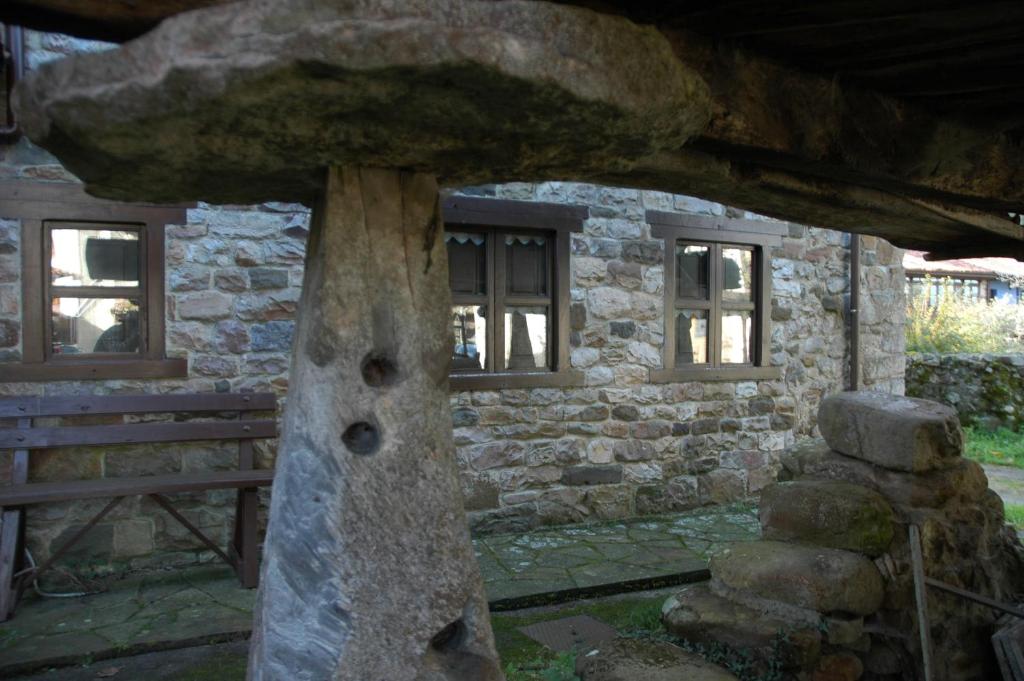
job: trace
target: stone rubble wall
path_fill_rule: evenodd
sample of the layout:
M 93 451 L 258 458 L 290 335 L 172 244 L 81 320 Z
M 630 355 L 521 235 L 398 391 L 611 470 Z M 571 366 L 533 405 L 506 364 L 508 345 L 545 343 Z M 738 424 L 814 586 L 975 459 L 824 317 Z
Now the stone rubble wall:
M 1024 354 L 952 354 L 912 353 L 907 355 L 906 380 L 906 391 L 908 395 L 936 401 L 953 407 L 964 424 L 990 428 L 1005 427 L 1018 430 L 1024 423 Z
M 648 370 L 660 365 L 663 324 L 663 243 L 651 237 L 644 210 L 763 219 L 759 216 L 690 197 L 572 183 L 544 183 L 472 188 L 466 194 L 585 205 L 591 210 L 583 232 L 571 238 L 571 363 L 587 376 L 584 387 L 462 392 L 451 395 L 457 454 L 473 530 L 480 532 L 516 530 L 545 524 L 617 518 L 730 501 L 758 490 L 776 478 L 780 453 L 800 436 L 814 433 L 817 404 L 823 396 L 843 389 L 848 381 L 848 235 L 790 224 L 782 246 L 772 251 L 771 363 L 782 368 L 781 380 L 666 384 L 650 384 Z M 258 206 L 199 206 L 188 211 L 188 223 L 167 229 L 167 355 L 189 359 L 187 379 L 11 383 L 0 383 L 0 395 L 260 390 L 286 397 L 293 318 L 300 292 L 308 211 L 300 205 L 271 203 Z M 863 384 L 903 392 L 903 280 L 900 252 L 882 240 L 863 238 Z M 148 501 L 125 501 L 89 537 L 71 561 L 121 561 L 133 566 L 208 558 L 185 531 Z M 195 470 L 234 466 L 234 446 L 186 445 L 83 449 L 33 457 L 32 480 L 54 480 Z M 20 224 L 0 217 L 0 361 L 18 361 L 21 352 Z M 99 501 L 49 505 L 29 513 L 29 545 L 39 559 L 103 505 Z M 23 140 L 0 149 L 0 179 L 75 181 L 53 158 Z M 189 496 L 182 506 L 186 517 L 213 537 L 226 539 L 234 509 L 232 491 L 216 491 Z M 35 61 L 83 48 L 82 41 L 29 33 Z M 274 442 L 259 446 L 260 466 L 273 465 Z M 7 475 L 0 455 L 0 480 Z
M 865 391 L 831 396 L 822 402 L 819 421 L 824 441 L 808 439 L 784 454 L 782 481 L 766 488 L 759 504 L 764 540 L 745 543 L 712 557 L 710 583 L 687 587 L 666 602 L 662 616 L 668 630 L 682 639 L 705 644 L 718 643 L 750 651 L 761 666 L 777 663 L 794 679 L 897 681 L 923 677 L 919 629 L 928 626 L 932 641 L 932 667 L 936 681 L 970 681 L 999 677 L 990 640 L 999 613 L 952 595 L 928 587 L 928 621 L 920 622 L 915 599 L 910 542 L 911 526 L 919 528 L 925 576 L 1004 602 L 1015 600 L 1024 585 L 1024 549 L 1014 529 L 1005 524 L 1003 502 L 990 488 L 979 464 L 962 458 L 963 436 L 954 410 L 934 402 Z

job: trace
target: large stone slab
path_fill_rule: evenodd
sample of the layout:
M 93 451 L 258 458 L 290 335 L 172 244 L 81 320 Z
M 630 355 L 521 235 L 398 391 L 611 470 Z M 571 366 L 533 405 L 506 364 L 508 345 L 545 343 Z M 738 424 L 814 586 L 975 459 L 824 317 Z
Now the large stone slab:
M 116 199 L 166 201 L 201 199 L 221 203 L 250 203 L 269 199 L 308 200 L 322 187 L 324 167 L 340 165 L 398 168 L 435 173 L 443 183 L 460 185 L 507 180 L 588 178 L 600 172 L 626 172 L 640 159 L 660 150 L 677 148 L 705 126 L 710 117 L 710 96 L 705 81 L 676 57 L 667 39 L 657 29 L 582 8 L 516 0 L 498 3 L 476 0 L 371 0 L 367 1 L 253 0 L 177 15 L 140 38 L 108 52 L 78 55 L 44 65 L 18 89 L 19 120 L 29 138 L 51 151 L 97 195 Z
M 843 454 L 894 470 L 910 472 L 920 472 L 953 466 L 963 450 L 963 435 L 955 410 L 939 403 L 877 392 L 864 391 L 842 393 L 825 398 L 819 406 L 818 425 L 820 432 L 831 448 Z
M 598 647 L 577 655 L 576 672 L 582 681 L 738 681 L 736 677 L 728 671 L 674 645 L 665 642 L 643 639 L 620 638 L 602 644 Z
M 878 610 L 884 598 L 884 586 L 882 578 L 872 561 L 862 555 L 847 551 L 764 540 L 734 546 L 714 556 L 711 561 L 712 585 L 720 595 L 727 594 L 749 599 L 750 603 L 780 603 L 787 606 L 824 613 L 839 612 L 866 616 Z
M 863 486 L 839 481 L 807 481 L 774 483 L 762 490 L 759 511 L 763 534 L 766 539 L 795 542 L 858 552 L 874 557 L 883 554 L 892 542 L 894 514 L 892 508 L 878 492 Z
M 812 669 L 820 656 L 822 639 L 820 628 L 803 622 L 793 622 L 783 618 L 769 615 L 715 594 L 707 582 L 688 586 L 666 600 L 662 610 L 662 621 L 667 630 L 675 636 L 691 643 L 709 647 L 718 644 L 739 650 L 748 650 L 759 663 L 779 662 L 786 669 Z

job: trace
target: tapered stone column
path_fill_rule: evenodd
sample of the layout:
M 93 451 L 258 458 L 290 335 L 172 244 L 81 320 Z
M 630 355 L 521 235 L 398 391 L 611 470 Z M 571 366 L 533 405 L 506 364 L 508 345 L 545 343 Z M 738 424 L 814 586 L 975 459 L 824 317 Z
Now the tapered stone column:
M 355 168 L 330 169 L 324 194 L 314 211 L 277 470 L 251 654 L 249 679 L 371 680 L 502 679 L 490 630 L 486 599 L 466 526 L 454 458 L 448 379 L 451 340 L 448 272 L 435 181 L 430 175 Z M 414 608 L 408 600 L 411 592 L 420 595 Z

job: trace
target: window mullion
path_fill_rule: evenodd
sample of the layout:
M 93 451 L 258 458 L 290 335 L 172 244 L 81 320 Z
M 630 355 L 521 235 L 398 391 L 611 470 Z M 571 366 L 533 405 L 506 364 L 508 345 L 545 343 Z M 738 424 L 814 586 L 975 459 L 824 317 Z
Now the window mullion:
M 708 315 L 712 318 L 708 320 L 711 361 L 712 366 L 721 367 L 721 345 L 722 323 L 721 319 L 722 307 L 722 292 L 724 284 L 722 261 L 722 244 L 715 243 L 712 248 L 711 267 L 711 307 Z
M 504 309 L 505 305 L 506 269 L 505 250 L 503 246 L 503 233 L 494 231 L 488 234 L 490 247 L 489 253 L 493 263 L 493 278 L 491 282 L 491 295 L 493 303 L 491 309 L 492 321 L 491 346 L 490 359 L 491 357 L 490 371 L 495 372 L 505 371 L 504 350 Z

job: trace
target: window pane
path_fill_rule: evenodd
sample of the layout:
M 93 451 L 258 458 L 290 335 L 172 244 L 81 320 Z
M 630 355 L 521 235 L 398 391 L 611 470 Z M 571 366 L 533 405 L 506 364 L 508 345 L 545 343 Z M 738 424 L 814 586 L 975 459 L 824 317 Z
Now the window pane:
M 109 229 L 52 229 L 51 234 L 51 282 L 58 286 L 138 286 L 140 258 L 138 232 Z
M 736 247 L 723 247 L 722 251 L 724 271 L 724 282 L 722 296 L 722 300 L 728 302 L 751 301 L 753 297 L 753 288 L 752 284 L 753 274 L 753 253 L 751 249 Z
M 546 369 L 550 367 L 548 352 L 548 307 L 508 307 L 505 312 L 505 367 L 510 370 L 537 369 Z
M 704 364 L 708 362 L 708 312 L 704 310 L 681 310 L 676 317 L 676 364 Z
M 520 235 L 507 235 L 505 239 L 506 251 L 507 293 L 514 295 L 534 295 L 543 296 L 548 295 L 548 240 L 542 236 Z
M 53 298 L 52 305 L 52 354 L 121 353 L 137 353 L 141 350 L 140 323 L 140 312 L 137 300 L 110 298 Z
M 486 275 L 486 235 L 474 233 L 446 232 L 445 239 L 448 253 L 450 285 L 452 293 L 460 294 L 481 295 L 487 292 Z
M 677 266 L 677 298 L 707 300 L 709 296 L 709 288 L 710 278 L 709 273 L 710 247 L 706 246 L 686 245 L 678 245 L 676 250 Z
M 751 311 L 725 311 L 722 317 L 722 364 L 747 364 L 752 363 L 753 347 L 752 323 L 753 315 Z
M 453 370 L 469 371 L 474 370 L 480 371 L 486 367 L 486 334 L 487 330 L 486 319 L 487 310 L 486 306 L 457 306 L 452 307 L 453 349 Z

